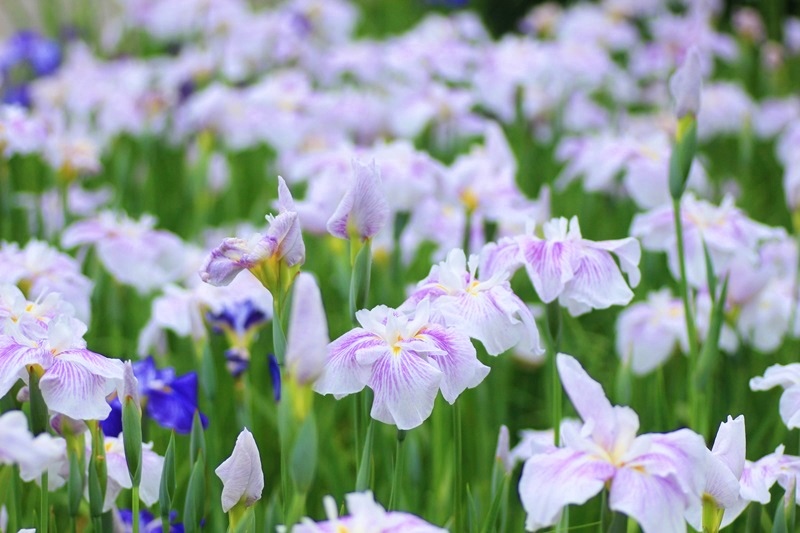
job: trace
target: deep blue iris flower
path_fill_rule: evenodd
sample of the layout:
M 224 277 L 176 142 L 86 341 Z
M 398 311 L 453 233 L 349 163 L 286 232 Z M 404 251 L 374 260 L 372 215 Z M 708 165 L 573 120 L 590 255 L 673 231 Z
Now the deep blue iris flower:
M 198 377 L 195 371 L 176 377 L 173 368 L 157 369 L 152 356 L 132 364 L 139 386 L 139 392 L 147 415 L 161 426 L 185 434 L 191 431 L 193 417 L 198 408 L 197 401 Z M 109 436 L 118 436 L 122 430 L 120 399 L 116 398 L 110 402 L 113 411 L 102 424 L 104 433 Z M 201 421 L 204 428 L 208 425 L 208 418 L 200 412 Z
M 267 316 L 261 310 L 256 307 L 252 301 L 248 299 L 224 308 L 218 313 L 208 313 L 207 317 L 215 332 L 220 333 L 227 327 L 238 335 L 243 335 L 251 328 L 265 321 Z
M 139 510 L 140 530 L 143 533 L 160 533 L 162 530 L 161 521 L 155 518 L 153 514 L 146 510 Z M 132 531 L 133 515 L 132 511 L 128 509 L 120 509 L 119 514 L 125 533 Z M 174 510 L 170 515 L 171 522 L 169 531 L 172 533 L 183 533 L 184 529 L 183 525 L 179 523 L 172 523 L 176 516 Z
M 31 30 L 22 30 L 9 37 L 0 60 L 0 68 L 5 71 L 22 64 L 28 64 L 37 76 L 45 76 L 51 74 L 59 67 L 62 57 L 61 48 L 57 42 L 46 38 Z

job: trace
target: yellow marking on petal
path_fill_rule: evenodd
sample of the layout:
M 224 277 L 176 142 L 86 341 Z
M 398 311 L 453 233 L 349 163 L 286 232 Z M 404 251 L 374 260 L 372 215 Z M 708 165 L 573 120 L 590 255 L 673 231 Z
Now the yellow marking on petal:
M 467 292 L 473 296 L 477 296 L 479 292 L 478 288 L 480 284 L 481 283 L 477 280 L 473 280 L 467 288 Z
M 350 531 L 350 529 L 349 528 L 342 524 L 338 524 L 336 529 L 336 533 L 349 533 Z
M 479 199 L 477 195 L 471 188 L 467 188 L 461 193 L 460 198 L 462 202 L 467 208 L 471 212 L 476 210 L 479 204 Z

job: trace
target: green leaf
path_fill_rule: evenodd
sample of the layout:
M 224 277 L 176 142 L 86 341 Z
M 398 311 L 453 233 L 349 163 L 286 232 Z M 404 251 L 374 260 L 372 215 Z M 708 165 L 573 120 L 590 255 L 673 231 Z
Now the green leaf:
M 170 512 L 172 508 L 172 504 L 176 489 L 175 443 L 174 431 L 170 437 L 169 443 L 165 453 L 161 479 L 159 497 L 159 502 L 162 520 L 168 521 Z
M 307 416 L 302 425 L 295 441 L 291 457 L 291 470 L 296 489 L 304 493 L 308 492 L 314 478 L 317 463 L 318 443 L 318 437 L 315 417 L 312 412 Z
M 204 432 L 199 414 L 199 411 L 195 410 L 190 437 L 190 463 L 195 463 L 198 457 L 200 452 L 205 453 L 206 447 Z
M 694 375 L 694 384 L 697 389 L 701 390 L 705 387 L 709 377 L 712 373 L 719 354 L 719 340 L 724 319 L 724 310 L 727 294 L 728 284 L 729 278 L 726 276 L 721 289 L 720 296 L 711 311 L 711 315 L 710 324 L 707 336 L 702 348 Z
M 190 476 L 185 501 L 183 523 L 186 533 L 194 533 L 200 530 L 200 525 L 205 513 L 205 464 L 204 453 L 200 449 Z
M 361 460 L 357 476 L 355 491 L 359 492 L 369 489 L 370 475 L 372 456 L 371 455 L 374 437 L 374 422 L 371 418 L 367 430 L 365 442 Z
M 497 530 L 496 525 L 497 520 L 503 499 L 504 494 L 506 494 L 506 488 L 509 484 L 510 476 L 505 475 L 503 480 L 501 490 L 496 490 L 489 509 L 483 523 L 481 530 L 482 533 L 490 533 Z

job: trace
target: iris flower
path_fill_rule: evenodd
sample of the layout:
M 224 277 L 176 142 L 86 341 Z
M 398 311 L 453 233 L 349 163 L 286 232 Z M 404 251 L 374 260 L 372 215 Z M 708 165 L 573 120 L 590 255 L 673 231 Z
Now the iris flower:
M 700 505 L 704 484 L 704 468 L 707 451 L 702 437 L 687 429 L 664 434 L 636 435 L 639 425 L 638 415 L 628 407 L 612 406 L 599 383 L 593 380 L 573 357 L 559 353 L 557 364 L 563 386 L 584 424 L 562 424 L 562 446 L 534 455 L 525 462 L 519 485 L 520 498 L 527 513 L 526 528 L 531 531 L 558 523 L 563 508 L 570 504 L 583 504 L 607 487 L 609 491 L 608 503 L 611 510 L 623 513 L 635 519 L 646 533 L 684 532 L 686 528 L 683 515 L 689 508 Z
M 322 394 L 333 394 L 338 398 L 361 391 L 366 385 L 375 392 L 371 415 L 374 419 L 407 430 L 418 426 L 431 414 L 438 389 L 451 405 L 465 389 L 477 386 L 489 372 L 489 368 L 478 361 L 475 350 L 465 332 L 430 321 L 430 304 L 427 299 L 420 302 L 413 317 L 383 306 L 357 312 L 356 317 L 361 326 L 346 333 L 331 343 L 324 371 L 313 389 Z

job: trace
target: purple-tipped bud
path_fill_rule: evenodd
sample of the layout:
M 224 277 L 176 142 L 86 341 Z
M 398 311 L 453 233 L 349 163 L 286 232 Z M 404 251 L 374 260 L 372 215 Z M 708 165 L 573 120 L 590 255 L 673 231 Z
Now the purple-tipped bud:
M 334 236 L 345 239 L 357 236 L 364 240 L 372 237 L 380 231 L 387 222 L 389 215 L 389 208 L 384 191 L 381 184 L 380 174 L 374 162 L 369 165 L 365 165 L 353 159 L 354 179 L 327 224 L 328 231 Z
M 700 107 L 702 80 L 702 75 L 699 51 L 694 45 L 689 50 L 683 63 L 680 68 L 676 71 L 670 80 L 669 87 L 675 106 L 675 111 L 678 118 L 681 118 L 688 114 L 697 115 Z

